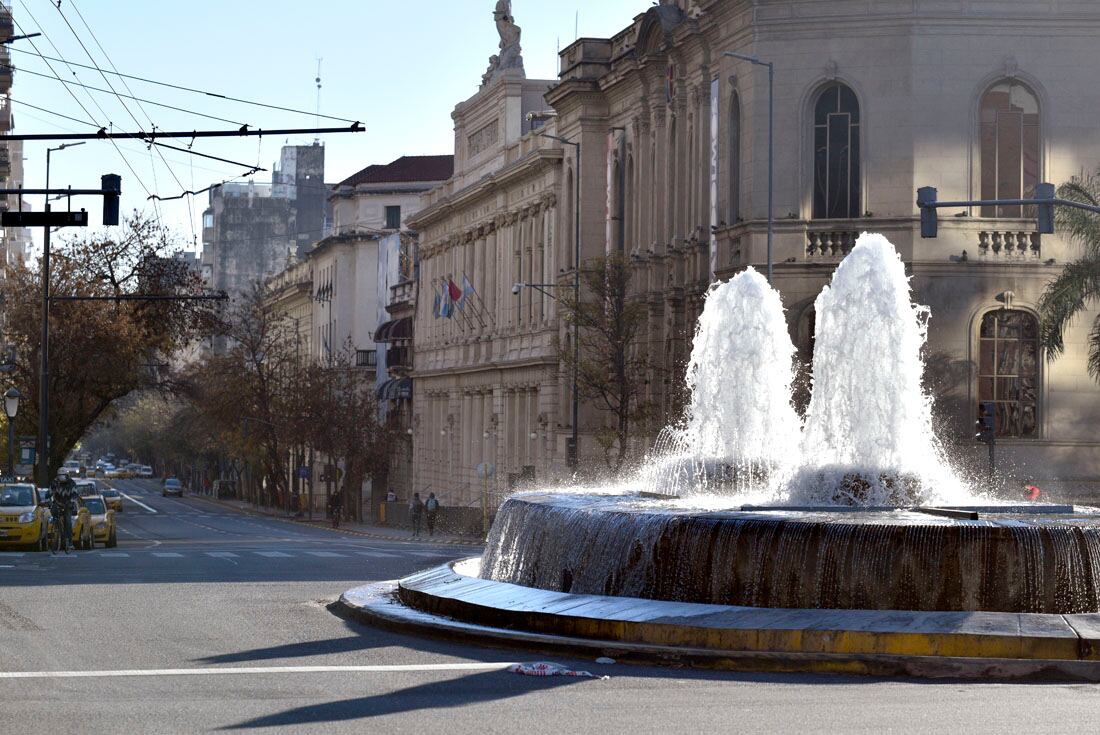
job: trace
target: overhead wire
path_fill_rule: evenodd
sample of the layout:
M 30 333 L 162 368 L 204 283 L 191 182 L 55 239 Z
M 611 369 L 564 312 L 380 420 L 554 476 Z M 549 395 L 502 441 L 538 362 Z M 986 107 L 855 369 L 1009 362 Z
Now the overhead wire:
M 69 87 L 56 71 L 51 64 L 47 61 L 47 66 L 53 74 L 53 78 L 60 82 L 64 85 L 66 90 L 78 105 L 90 119 L 95 120 L 95 116 L 89 111 L 87 107 L 76 95 Z M 147 195 L 151 193 L 140 176 L 114 140 L 110 139 L 116 151 L 126 166 Z M 26 34 L 18 21 L 12 14 L 12 19 L 14 24 L 21 34 Z M 35 24 L 39 25 L 25 5 L 20 0 L 20 4 L 24 7 L 28 15 Z M 33 48 L 38 51 L 37 45 L 32 37 L 27 39 Z M 154 211 L 157 217 L 158 225 L 160 222 L 159 209 L 154 206 Z M 56 47 L 48 36 L 46 36 L 53 48 L 60 54 Z M 37 75 L 49 78 L 48 75 L 42 74 Z M 4 64 L 10 68 L 14 68 Z
M 136 75 L 121 73 L 116 70 L 112 72 L 107 72 L 123 78 L 177 90 L 211 97 L 237 103 L 269 109 L 351 123 L 359 121 L 346 118 L 318 113 L 314 111 L 308 111 L 241 98 L 171 83 L 156 80 Z M 45 60 L 58 60 L 41 54 L 23 49 L 12 47 L 13 50 L 26 54 L 40 57 Z M 73 62 L 69 62 L 75 66 L 82 66 Z
M 104 81 L 141 132 L 146 132 L 140 122 L 120 95 L 103 70 L 96 62 L 90 51 L 65 14 L 59 2 L 55 7 L 68 28 Z M 116 68 L 109 55 L 99 41 L 94 32 L 74 2 L 70 2 L 68 6 L 73 8 L 91 37 L 112 68 Z M 149 152 L 155 151 L 166 168 L 181 190 L 186 188 L 175 171 L 165 158 L 160 148 L 149 144 Z M 194 221 L 194 215 L 191 199 L 186 197 L 189 215 L 188 221 L 193 241 L 197 239 Z M 149 121 L 151 128 L 155 132 L 156 127 L 151 117 L 138 100 L 137 106 Z M 154 179 L 154 188 L 159 189 L 156 178 L 156 166 L 151 161 L 151 167 Z M 127 91 L 132 95 L 132 91 L 126 86 Z M 125 79 L 122 84 L 126 85 Z

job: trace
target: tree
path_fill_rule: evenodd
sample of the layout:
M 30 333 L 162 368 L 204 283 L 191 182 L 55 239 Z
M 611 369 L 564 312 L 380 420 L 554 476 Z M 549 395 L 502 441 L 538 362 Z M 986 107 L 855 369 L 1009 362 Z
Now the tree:
M 648 317 L 646 304 L 631 294 L 632 266 L 624 255 L 614 254 L 585 262 L 581 272 L 581 297 L 578 302 L 571 294 L 561 299 L 566 323 L 578 326 L 579 357 L 575 358 L 569 344 L 561 352 L 561 361 L 570 373 L 577 368 L 577 389 L 579 400 L 590 403 L 606 415 L 597 431 L 596 439 L 603 450 L 608 469 L 618 472 L 625 463 L 636 428 L 644 423 L 654 407 L 646 397 L 646 380 L 651 364 L 642 341 Z
M 393 426 L 380 420 L 373 373 L 354 367 L 354 346 L 349 342 L 334 353 L 328 365 L 313 364 L 304 369 L 301 380 L 304 386 L 301 416 L 301 431 L 310 447 L 321 453 L 334 470 L 342 465 L 342 473 L 332 472 L 333 493 L 344 493 L 344 507 L 353 509 L 355 518 L 363 518 L 360 489 L 365 479 L 381 477 L 387 469 L 395 437 Z
M 48 475 L 52 478 L 66 456 L 91 426 L 119 399 L 138 389 L 174 389 L 172 374 L 161 369 L 177 350 L 208 333 L 214 323 L 214 308 L 206 302 L 162 301 L 53 301 L 50 310 L 50 391 Z M 51 291 L 54 296 L 117 296 L 129 294 L 192 295 L 203 291 L 201 280 L 183 261 L 170 257 L 178 247 L 165 228 L 135 213 L 119 229 L 117 238 L 105 233 L 65 240 L 57 247 L 51 270 Z M 24 395 L 16 422 L 18 434 L 37 435 L 41 336 L 41 271 L 32 265 L 14 264 L 6 267 L 6 339 L 15 349 L 15 369 L 10 378 Z
M 1048 359 L 1054 360 L 1065 351 L 1064 332 L 1072 319 L 1100 298 L 1100 216 L 1083 210 L 1067 208 L 1058 208 L 1056 218 L 1059 228 L 1066 230 L 1082 248 L 1081 257 L 1064 266 L 1060 275 L 1047 286 L 1039 302 L 1041 343 L 1047 352 Z M 1094 174 L 1076 177 L 1059 187 L 1058 197 L 1100 207 L 1100 169 Z M 1088 369 L 1091 376 L 1100 382 L 1100 315 L 1093 322 L 1088 340 Z

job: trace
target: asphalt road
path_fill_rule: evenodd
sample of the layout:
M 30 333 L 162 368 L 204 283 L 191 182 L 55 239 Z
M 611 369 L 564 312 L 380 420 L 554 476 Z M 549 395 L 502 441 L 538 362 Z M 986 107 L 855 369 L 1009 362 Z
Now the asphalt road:
M 524 677 L 501 670 L 503 663 L 546 659 L 536 654 L 459 645 L 383 632 L 338 618 L 325 607 L 344 590 L 365 581 L 393 578 L 471 551 L 467 548 L 382 541 L 232 512 L 195 498 L 162 499 L 151 481 L 118 481 L 129 498 L 119 520 L 119 547 L 57 556 L 39 553 L 0 553 L 0 731 L 51 733 L 173 733 L 225 731 L 440 733 L 493 732 L 1006 732 L 1086 731 L 1100 711 L 1100 688 L 1090 685 L 927 682 L 844 677 L 731 674 L 553 659 L 610 679 Z

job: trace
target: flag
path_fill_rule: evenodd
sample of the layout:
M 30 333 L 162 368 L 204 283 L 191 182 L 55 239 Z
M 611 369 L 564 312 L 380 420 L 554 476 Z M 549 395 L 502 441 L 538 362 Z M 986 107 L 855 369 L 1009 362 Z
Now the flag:
M 450 295 L 450 291 L 447 283 L 447 279 L 441 279 L 441 293 L 439 294 L 442 302 L 441 311 L 442 317 L 451 318 L 453 313 L 453 304 Z
M 441 297 L 439 292 L 435 292 L 433 301 L 432 310 L 432 314 L 434 318 L 439 318 L 441 314 Z
M 468 296 L 476 295 L 476 291 L 469 280 L 465 273 L 462 274 L 462 294 L 459 303 L 460 308 L 464 308 L 465 302 Z
M 447 289 L 451 300 L 457 302 L 462 298 L 463 292 L 453 280 L 449 276 L 447 279 Z

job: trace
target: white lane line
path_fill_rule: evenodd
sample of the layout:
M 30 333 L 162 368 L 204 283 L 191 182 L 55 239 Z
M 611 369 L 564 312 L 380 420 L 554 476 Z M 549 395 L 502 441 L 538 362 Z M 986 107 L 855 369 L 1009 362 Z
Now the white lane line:
M 98 555 L 102 557 L 108 557 L 127 558 L 131 555 L 129 553 L 119 552 L 102 552 Z
M 436 558 L 440 556 L 448 555 L 448 551 L 442 550 L 437 552 L 421 551 L 412 551 L 406 552 L 410 555 L 425 558 Z
M 275 674 L 344 673 L 376 673 L 454 671 L 495 671 L 507 669 L 514 662 L 502 662 L 490 663 L 473 662 L 465 663 L 410 665 L 355 665 L 250 667 L 213 667 L 205 668 L 153 669 L 91 670 L 81 671 L 28 671 L 0 672 L 0 679 L 55 678 L 147 677 L 164 676 Z
M 266 557 L 271 558 L 291 558 L 293 555 L 277 551 L 256 551 L 255 554 Z
M 359 555 L 374 558 L 397 558 L 398 555 L 383 552 L 373 551 L 360 551 L 355 553 Z
M 152 556 L 163 558 L 182 558 L 183 554 L 172 552 L 152 552 Z
M 126 493 L 122 493 L 120 490 L 120 494 L 127 499 L 151 513 L 155 514 L 159 512 L 155 509 L 136 499 L 132 496 Z
M 337 553 L 325 551 L 306 551 L 305 553 L 316 557 L 329 558 L 345 558 L 345 555 Z
M 238 554 L 232 552 L 220 551 L 214 551 L 210 552 L 205 552 L 205 555 L 216 558 L 237 558 Z

